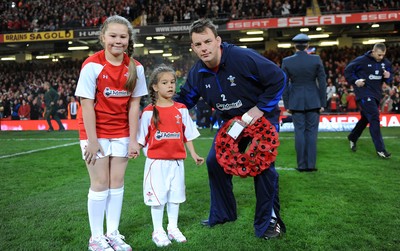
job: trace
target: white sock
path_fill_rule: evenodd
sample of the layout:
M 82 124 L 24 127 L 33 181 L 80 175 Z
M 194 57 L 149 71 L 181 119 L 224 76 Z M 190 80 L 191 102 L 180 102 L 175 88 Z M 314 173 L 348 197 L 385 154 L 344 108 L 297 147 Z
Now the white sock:
M 151 212 L 153 224 L 153 227 L 154 231 L 160 230 L 163 229 L 163 219 L 164 209 L 165 205 L 161 205 L 159 206 L 151 206 Z
M 179 205 L 178 203 L 168 203 L 167 206 L 168 221 L 168 225 L 167 229 L 174 229 L 178 227 L 177 225 L 178 223 Z
M 103 230 L 104 218 L 105 211 L 107 199 L 109 192 L 108 190 L 103 191 L 99 192 L 96 192 L 90 189 L 89 188 L 88 199 L 88 213 L 89 221 L 91 232 L 93 238 L 100 236 L 104 234 Z
M 124 190 L 124 186 L 120 188 L 113 189 L 109 189 L 109 195 L 107 200 L 106 209 L 107 236 L 108 235 L 112 233 L 119 228 L 120 219 L 122 207 Z

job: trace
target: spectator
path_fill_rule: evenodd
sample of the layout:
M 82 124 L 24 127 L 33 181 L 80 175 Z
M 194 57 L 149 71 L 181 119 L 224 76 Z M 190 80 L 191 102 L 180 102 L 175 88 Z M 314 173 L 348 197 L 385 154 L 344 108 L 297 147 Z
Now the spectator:
M 15 98 L 17 99 L 14 99 L 12 107 L 11 119 L 14 120 L 20 120 L 19 113 L 19 109 L 21 105 L 19 101 L 19 99 Z
M 356 112 L 357 110 L 357 104 L 355 95 L 353 90 L 349 90 L 351 91 L 348 91 L 348 94 L 346 98 L 347 102 L 347 111 L 350 112 Z
M 41 118 L 41 114 L 42 114 L 41 108 L 38 102 L 38 96 L 34 97 L 30 106 L 31 106 L 31 110 L 30 119 L 33 120 L 37 120 Z
M 212 112 L 211 107 L 204 101 L 201 97 L 195 107 L 196 113 L 196 122 L 197 128 L 201 129 L 204 128 L 209 128 L 211 124 L 211 120 Z
M 76 119 L 78 110 L 79 110 L 80 105 L 79 103 L 74 96 L 71 96 L 70 101 L 68 105 L 68 113 L 67 118 L 70 119 Z
M 61 97 L 59 100 L 58 98 L 57 105 L 57 114 L 60 119 L 66 119 L 67 117 L 67 108 L 65 104 L 63 99 Z
M 24 99 L 22 99 L 22 104 L 19 109 L 18 112 L 19 116 L 21 120 L 26 120 L 30 119 L 31 108 L 29 103 Z
M 0 94 L 0 119 L 4 118 L 3 117 L 4 109 L 3 99 L 1 93 Z

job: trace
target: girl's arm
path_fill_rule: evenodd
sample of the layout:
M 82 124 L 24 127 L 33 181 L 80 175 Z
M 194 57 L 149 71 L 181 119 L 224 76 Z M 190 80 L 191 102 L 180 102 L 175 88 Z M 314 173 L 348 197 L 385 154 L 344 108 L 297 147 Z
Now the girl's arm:
M 196 152 L 192 141 L 187 141 L 186 144 L 186 146 L 190 153 L 192 158 L 194 159 L 197 165 L 200 165 L 204 163 L 204 158 L 200 157 Z
M 129 125 L 130 137 L 130 141 L 128 151 L 128 157 L 131 158 L 137 158 L 140 154 L 140 146 L 138 143 L 137 139 L 137 135 L 139 124 L 138 126 L 139 122 L 140 103 L 141 97 L 131 97 L 130 101 L 129 102 L 128 113 Z
M 94 99 L 81 98 L 82 115 L 85 129 L 88 139 L 88 143 L 84 154 L 87 164 L 95 164 L 97 152 L 100 151 L 104 155 L 103 150 L 100 145 L 97 138 L 96 127 L 96 117 L 94 109 Z

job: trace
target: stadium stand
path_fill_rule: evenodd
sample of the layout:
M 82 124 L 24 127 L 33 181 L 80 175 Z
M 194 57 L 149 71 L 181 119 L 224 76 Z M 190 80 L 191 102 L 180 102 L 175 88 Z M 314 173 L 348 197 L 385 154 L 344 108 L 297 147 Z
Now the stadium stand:
M 280 17 L 341 13 L 364 12 L 375 12 L 400 9 L 400 1 L 332 1 L 326 0 L 318 1 L 314 0 L 310 1 L 301 0 L 283 1 L 270 0 L 266 1 L 256 0 L 182 1 L 136 1 L 132 0 L 116 1 L 91 1 L 87 0 L 45 1 L 0 2 L 0 33 L 55 31 L 62 29 L 75 29 L 99 27 L 105 18 L 110 15 L 117 14 L 127 17 L 136 26 L 183 23 L 187 24 L 200 17 L 208 17 L 217 21 L 240 20 Z M 31 106 L 31 113 L 38 113 L 37 117 L 31 115 L 31 119 L 41 119 L 43 111 L 43 92 L 42 83 L 47 80 L 55 87 L 64 103 L 68 104 L 74 93 L 83 58 L 75 59 L 67 58 L 55 62 L 47 61 L 30 60 L 25 62 L 0 61 L 0 117 L 11 119 L 13 108 L 24 100 Z M 371 45 L 357 46 L 347 47 L 320 47 L 317 52 L 324 62 L 328 79 L 335 85 L 337 94 L 336 112 L 346 112 L 346 97 L 351 90 L 343 76 L 343 71 L 347 63 L 355 57 L 370 49 Z M 399 112 L 400 62 L 400 47 L 398 42 L 387 44 L 388 50 L 387 56 L 393 63 L 393 69 L 395 76 L 392 83 L 382 90 L 381 112 Z M 146 55 L 140 55 L 136 58 L 144 65 L 146 72 L 150 72 L 154 64 L 165 63 L 172 64 L 178 73 L 178 82 L 182 83 L 189 68 L 196 59 L 188 53 L 173 61 L 167 59 L 160 56 Z M 262 54 L 279 65 L 283 57 L 287 56 L 293 53 L 291 48 L 279 49 L 266 49 Z M 328 107 L 327 111 L 333 110 Z

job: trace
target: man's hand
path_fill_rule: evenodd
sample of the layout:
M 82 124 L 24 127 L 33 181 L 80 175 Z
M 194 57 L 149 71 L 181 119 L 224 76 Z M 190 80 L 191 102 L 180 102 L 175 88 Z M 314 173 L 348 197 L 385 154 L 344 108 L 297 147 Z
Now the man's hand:
M 357 87 L 363 87 L 365 84 L 365 79 L 358 79 L 355 83 Z
M 257 106 L 255 106 L 248 111 L 242 116 L 242 120 L 248 125 L 250 125 L 252 124 L 258 119 L 264 115 L 264 111 L 263 113 Z
M 385 70 L 386 69 L 382 69 L 384 70 L 383 74 L 383 78 L 390 78 L 390 72 Z

